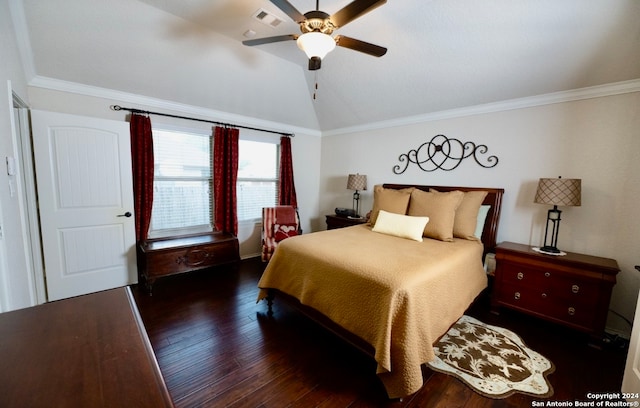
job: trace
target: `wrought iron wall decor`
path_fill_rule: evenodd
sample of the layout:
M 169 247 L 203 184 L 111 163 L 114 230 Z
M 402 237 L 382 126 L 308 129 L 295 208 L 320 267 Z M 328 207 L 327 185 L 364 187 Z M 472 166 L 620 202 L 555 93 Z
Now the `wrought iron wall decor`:
M 479 155 L 486 155 L 489 148 L 485 145 L 477 145 L 471 141 L 465 142 L 439 134 L 435 136 L 428 142 L 423 143 L 416 149 L 412 149 L 407 153 L 400 154 L 398 160 L 405 165 L 398 164 L 393 167 L 394 174 L 400 174 L 404 173 L 410 164 L 414 162 L 422 171 L 431 172 L 440 169 L 445 171 L 449 171 L 453 170 L 459 166 L 463 159 L 473 157 L 476 163 L 482 167 L 487 168 L 491 168 L 496 166 L 498 162 L 498 158 L 494 155 L 485 158 L 484 163 L 480 161 Z

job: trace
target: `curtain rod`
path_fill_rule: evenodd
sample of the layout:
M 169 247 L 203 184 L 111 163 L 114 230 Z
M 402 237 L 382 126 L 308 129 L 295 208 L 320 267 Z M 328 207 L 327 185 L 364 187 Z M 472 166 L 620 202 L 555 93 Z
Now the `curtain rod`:
M 257 128 L 245 126 L 226 123 L 208 120 L 170 114 L 148 111 L 132 108 L 128 108 L 117 105 L 111 105 L 110 108 L 115 111 L 122 111 L 120 110 L 128 111 L 132 113 L 144 114 L 149 115 L 156 115 L 180 119 L 209 123 L 224 126 L 240 128 L 270 133 L 277 134 L 288 137 L 295 137 L 295 135 L 291 133 L 280 132 L 271 130 Z

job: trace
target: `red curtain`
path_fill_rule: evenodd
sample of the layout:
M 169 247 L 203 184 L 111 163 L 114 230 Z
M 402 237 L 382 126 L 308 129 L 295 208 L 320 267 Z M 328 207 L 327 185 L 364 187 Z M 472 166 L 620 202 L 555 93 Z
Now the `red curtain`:
M 281 156 L 280 158 L 279 191 L 278 195 L 279 199 L 279 205 L 290 205 L 297 208 L 297 199 L 295 187 L 293 169 L 291 147 L 291 138 L 283 135 L 280 140 L 280 146 Z
M 134 198 L 135 226 L 136 238 L 138 242 L 146 240 L 148 236 L 153 200 L 154 162 L 154 158 L 152 132 L 151 122 L 148 116 L 136 114 L 131 114 L 130 127 Z
M 217 230 L 228 232 L 237 235 L 238 226 L 237 213 L 236 187 L 238 168 L 238 160 L 239 130 L 234 128 L 215 127 L 214 136 L 214 188 L 215 226 Z

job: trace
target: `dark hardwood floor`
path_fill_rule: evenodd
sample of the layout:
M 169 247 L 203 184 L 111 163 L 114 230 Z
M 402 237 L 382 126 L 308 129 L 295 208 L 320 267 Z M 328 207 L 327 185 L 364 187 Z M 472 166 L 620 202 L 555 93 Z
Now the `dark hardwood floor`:
M 143 289 L 134 287 L 133 292 L 168 388 L 177 407 L 501 407 L 530 407 L 539 399 L 518 394 L 502 400 L 484 398 L 453 377 L 423 368 L 425 386 L 418 392 L 400 401 L 390 401 L 375 374 L 376 363 L 350 346 L 288 307 L 275 301 L 273 318 L 267 317 L 265 303 L 256 304 L 257 284 L 264 265 L 257 259 L 241 261 L 238 269 L 226 267 L 190 273 L 158 280 L 154 286 L 153 296 L 148 296 Z M 498 316 L 490 314 L 487 297 L 481 297 L 467 313 L 489 324 L 502 326 L 519 334 L 527 345 L 553 361 L 557 370 L 549 377 L 555 392 L 550 401 L 586 401 L 587 392 L 619 392 L 627 349 L 613 346 L 600 350 L 587 346 L 585 336 L 560 327 L 518 314 L 505 311 Z

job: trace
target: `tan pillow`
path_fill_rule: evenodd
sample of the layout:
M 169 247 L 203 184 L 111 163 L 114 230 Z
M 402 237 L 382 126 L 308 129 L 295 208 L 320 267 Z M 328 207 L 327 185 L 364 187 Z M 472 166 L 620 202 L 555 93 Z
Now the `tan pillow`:
M 475 235 L 477 225 L 478 213 L 483 201 L 488 193 L 487 191 L 470 191 L 462 193 L 464 194 L 462 201 L 456 211 L 453 228 L 453 237 L 462 238 L 472 240 L 479 240 Z M 434 189 L 430 189 L 431 192 L 438 192 Z
M 403 238 L 405 238 L 420 242 L 423 242 L 423 233 L 425 226 L 429 221 L 429 217 L 418 217 L 410 216 L 387 212 L 383 210 L 379 210 L 376 224 L 372 227 L 372 231 Z
M 435 192 L 425 192 L 416 188 L 411 194 L 411 198 L 409 208 L 408 215 L 413 216 L 425 216 L 429 217 L 429 221 L 425 227 L 424 232 L 424 236 L 444 241 L 453 241 L 453 228 L 456 211 L 462 200 L 464 195 L 462 191 L 454 191 L 445 193 Z
M 376 185 L 374 188 L 374 200 L 373 207 L 370 218 L 370 225 L 375 225 L 379 210 L 384 210 L 388 212 L 399 214 L 406 215 L 409 204 L 409 201 L 411 197 L 411 193 L 414 189 L 413 187 L 409 188 L 396 190 L 397 189 L 387 189 L 380 185 Z

